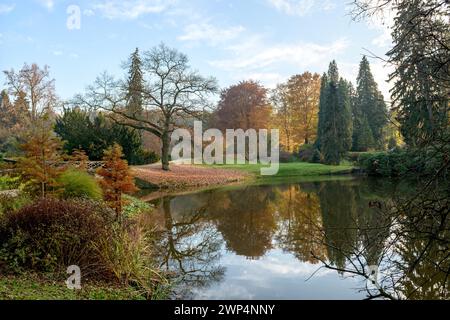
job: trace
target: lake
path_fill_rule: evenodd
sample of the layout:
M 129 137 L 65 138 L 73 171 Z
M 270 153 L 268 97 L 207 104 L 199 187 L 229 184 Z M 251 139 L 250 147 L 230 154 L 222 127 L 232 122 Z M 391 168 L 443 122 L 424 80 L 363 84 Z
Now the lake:
M 320 181 L 283 181 L 267 184 L 226 187 L 188 194 L 167 196 L 151 201 L 155 206 L 154 219 L 159 230 L 157 244 L 160 266 L 175 276 L 173 299 L 364 299 L 367 295 L 367 282 L 365 278 L 323 267 L 323 261 L 337 268 L 343 268 L 350 262 L 349 255 L 357 249 L 367 265 L 379 265 L 389 234 L 386 230 L 374 236 L 373 229 L 380 230 L 386 225 L 386 218 L 380 213 L 382 204 L 395 196 L 409 193 L 411 189 L 408 185 L 398 184 L 394 181 L 375 179 L 346 177 L 342 178 L 330 178 Z

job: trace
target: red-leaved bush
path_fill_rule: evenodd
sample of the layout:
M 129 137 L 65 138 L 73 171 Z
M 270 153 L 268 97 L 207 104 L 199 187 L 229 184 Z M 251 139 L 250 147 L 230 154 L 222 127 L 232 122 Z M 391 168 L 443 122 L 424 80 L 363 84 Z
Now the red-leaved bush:
M 102 259 L 96 248 L 96 243 L 103 242 L 110 238 L 114 217 L 113 211 L 97 202 L 86 200 L 61 200 L 49 198 L 40 200 L 13 213 L 3 216 L 0 230 L 0 241 L 3 245 L 1 249 L 0 256 L 6 264 L 14 268 L 28 268 L 47 271 L 65 270 L 69 265 L 78 265 L 85 273 L 104 273 Z

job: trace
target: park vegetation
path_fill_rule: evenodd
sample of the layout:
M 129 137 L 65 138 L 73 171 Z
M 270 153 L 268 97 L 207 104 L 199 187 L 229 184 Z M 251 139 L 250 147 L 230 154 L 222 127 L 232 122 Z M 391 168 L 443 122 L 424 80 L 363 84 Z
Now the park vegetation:
M 355 4 L 357 18 L 376 15 L 387 4 L 393 5 L 397 13 L 393 29 L 394 47 L 386 54 L 395 70 L 390 79 L 394 84 L 390 102 L 383 97 L 373 76 L 368 57 L 362 56 L 356 86 L 340 76 L 337 61 L 331 61 L 328 70 L 322 74 L 305 71 L 270 89 L 249 78 L 220 91 L 215 78 L 202 75 L 192 69 L 185 54 L 161 44 L 142 52 L 136 49 L 125 64 L 123 80 L 104 72 L 82 93 L 65 102 L 58 98 L 49 67 L 25 64 L 19 71 L 5 71 L 6 89 L 1 91 L 0 112 L 0 275 L 30 272 L 63 275 L 68 265 L 77 264 L 90 278 L 134 288 L 140 297 L 151 298 L 167 281 L 152 262 L 151 230 L 140 224 L 139 215 L 150 214 L 151 208 L 131 196 L 137 189 L 128 165 L 144 165 L 160 161 L 163 174 L 170 170 L 170 135 L 177 128 L 192 128 L 194 120 L 202 120 L 205 127 L 221 129 L 280 128 L 281 161 L 315 163 L 301 166 L 286 165 L 280 176 L 289 176 L 304 167 L 314 172 L 347 172 L 356 164 L 369 175 L 398 178 L 407 176 L 424 177 L 423 189 L 415 199 L 400 200 L 389 207 L 411 225 L 423 218 L 427 222 L 419 228 L 423 235 L 431 233 L 439 244 L 448 246 L 448 193 L 436 200 L 426 189 L 432 184 L 448 185 L 449 145 L 450 36 L 445 11 L 449 9 L 448 2 L 436 0 L 400 0 L 372 6 L 375 1 L 357 0 Z M 399 239 L 409 232 L 405 225 L 398 225 Z M 94 171 L 87 164 L 97 160 L 101 167 Z M 250 172 L 260 169 L 257 164 L 243 168 Z M 212 105 L 210 98 L 218 93 L 218 105 Z M 439 268 L 448 268 L 448 258 L 440 262 Z M 384 291 L 382 297 L 391 297 Z M 148 145 L 158 146 L 151 150 Z

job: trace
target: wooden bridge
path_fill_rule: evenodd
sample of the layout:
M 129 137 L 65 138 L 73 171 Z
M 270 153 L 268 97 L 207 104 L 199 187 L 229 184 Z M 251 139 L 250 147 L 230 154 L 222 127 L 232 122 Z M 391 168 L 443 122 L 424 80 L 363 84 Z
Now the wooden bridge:
M 51 166 L 58 167 L 62 167 L 71 166 L 78 167 L 82 165 L 82 161 L 62 161 L 60 162 L 48 162 Z M 87 169 L 89 172 L 93 172 L 97 169 L 104 166 L 105 163 L 102 161 L 87 161 L 86 163 Z M 16 164 L 18 161 L 14 159 L 7 158 L 3 158 L 3 161 L 10 164 Z

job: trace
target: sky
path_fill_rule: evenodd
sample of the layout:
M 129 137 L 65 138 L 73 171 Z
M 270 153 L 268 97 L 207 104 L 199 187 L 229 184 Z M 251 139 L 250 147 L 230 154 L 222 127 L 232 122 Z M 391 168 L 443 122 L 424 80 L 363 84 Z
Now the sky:
M 350 15 L 349 0 L 69 0 L 0 0 L 0 70 L 20 69 L 24 63 L 36 63 L 41 66 L 48 65 L 52 76 L 56 81 L 57 94 L 63 99 L 67 99 L 80 92 L 105 70 L 118 77 L 126 76 L 122 64 L 137 46 L 141 51 L 148 50 L 162 42 L 186 54 L 189 58 L 191 66 L 203 75 L 216 77 L 222 89 L 240 81 L 253 79 L 270 88 L 294 75 L 307 71 L 322 73 L 327 71 L 329 62 L 333 59 L 337 61 L 341 76 L 356 83 L 359 62 L 365 53 L 382 57 L 390 49 L 392 41 L 388 27 L 379 21 L 354 22 Z M 390 71 L 380 59 L 370 59 L 372 70 L 382 92 L 388 101 L 390 85 L 386 81 Z M 2 82 L 0 88 L 4 85 L 4 77 L 0 76 Z M 74 19 L 78 13 L 79 19 Z

